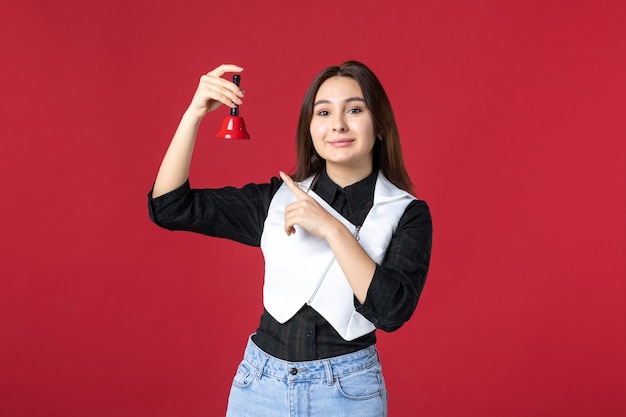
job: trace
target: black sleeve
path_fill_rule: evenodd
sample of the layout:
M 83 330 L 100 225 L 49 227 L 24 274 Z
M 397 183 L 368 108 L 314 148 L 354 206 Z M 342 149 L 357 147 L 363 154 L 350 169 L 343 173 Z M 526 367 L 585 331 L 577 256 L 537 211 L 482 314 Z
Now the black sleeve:
M 227 187 L 216 189 L 192 189 L 188 180 L 175 190 L 156 198 L 152 198 L 152 189 L 148 195 L 148 207 L 150 219 L 156 224 L 169 230 L 179 230 L 190 231 L 211 236 L 230 239 L 251 246 L 259 246 L 266 216 L 271 199 L 282 183 L 279 178 L 274 177 L 268 184 L 248 184 L 241 188 Z
M 425 201 L 417 200 L 409 205 L 403 214 L 393 235 L 383 262 L 377 266 L 364 303 L 357 307 L 357 311 L 373 323 L 376 327 L 386 331 L 394 331 L 403 325 L 412 315 L 424 286 L 429 266 L 432 242 L 432 221 L 428 206 Z

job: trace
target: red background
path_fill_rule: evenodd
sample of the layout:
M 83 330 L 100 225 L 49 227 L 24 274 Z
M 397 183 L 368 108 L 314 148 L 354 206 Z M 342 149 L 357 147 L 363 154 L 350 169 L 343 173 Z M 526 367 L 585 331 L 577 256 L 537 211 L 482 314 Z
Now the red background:
M 420 196 L 430 202 L 435 229 L 431 272 L 414 318 L 397 332 L 378 337 L 389 389 L 391 416 L 626 416 L 626 171 L 626 12 L 623 1 L 548 1 L 544 0 L 299 2 L 116 1 L 4 1 L 0 7 L 0 137 L 1 249 L 0 326 L 0 414 L 4 416 L 223 416 L 230 383 L 247 338 L 256 327 L 261 312 L 262 258 L 257 249 L 186 233 L 170 233 L 149 223 L 145 200 L 164 151 L 202 73 L 225 61 L 243 65 L 242 85 L 248 92 L 241 112 L 254 139 L 245 143 L 212 139 L 227 111 L 224 107 L 207 118 L 201 128 L 191 175 L 192 185 L 200 187 L 263 181 L 294 164 L 293 140 L 298 109 L 309 82 L 321 68 L 352 58 L 364 61 L 379 75 L 394 105 L 409 170 Z

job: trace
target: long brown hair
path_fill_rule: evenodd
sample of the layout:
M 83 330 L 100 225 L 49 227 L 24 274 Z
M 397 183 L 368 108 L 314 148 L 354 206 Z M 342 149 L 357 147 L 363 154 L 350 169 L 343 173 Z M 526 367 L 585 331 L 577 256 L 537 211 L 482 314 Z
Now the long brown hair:
M 292 178 L 298 182 L 316 174 L 324 168 L 325 162 L 315 151 L 310 133 L 310 125 L 313 114 L 314 101 L 318 90 L 322 83 L 328 79 L 336 76 L 352 78 L 358 83 L 363 93 L 365 102 L 373 117 L 374 130 L 377 138 L 373 151 L 374 167 L 378 166 L 383 175 L 396 186 L 410 193 L 413 193 L 413 186 L 405 167 L 402 155 L 399 135 L 394 115 L 388 98 L 380 82 L 373 72 L 365 65 L 356 61 L 348 61 L 339 66 L 331 66 L 321 71 L 312 82 L 306 94 L 301 108 L 296 135 L 296 144 L 297 160 L 296 171 Z

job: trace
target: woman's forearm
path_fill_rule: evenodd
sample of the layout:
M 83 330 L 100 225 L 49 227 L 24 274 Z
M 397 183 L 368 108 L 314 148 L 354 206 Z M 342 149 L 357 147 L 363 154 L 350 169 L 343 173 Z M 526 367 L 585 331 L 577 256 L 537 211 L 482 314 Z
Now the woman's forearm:
M 183 116 L 169 146 L 160 166 L 154 185 L 152 196 L 155 198 L 167 193 L 181 186 L 188 179 L 191 161 L 199 125 L 202 118 L 195 115 L 188 111 L 186 111 Z
M 338 222 L 337 226 L 332 233 L 327 236 L 326 239 L 330 246 L 338 263 L 347 279 L 357 299 L 360 303 L 364 303 L 376 269 L 376 264 L 360 245 L 348 229 Z

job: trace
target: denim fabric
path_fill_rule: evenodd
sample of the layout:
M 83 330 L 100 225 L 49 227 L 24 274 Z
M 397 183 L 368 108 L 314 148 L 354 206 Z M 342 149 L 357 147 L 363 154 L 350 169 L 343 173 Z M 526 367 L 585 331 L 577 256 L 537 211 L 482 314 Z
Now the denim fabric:
M 290 362 L 275 358 L 260 350 L 250 339 L 243 358 L 233 379 L 226 417 L 325 417 L 336 416 L 387 417 L 387 396 L 381 367 L 376 349 L 372 346 L 354 353 L 322 360 L 299 362 Z

